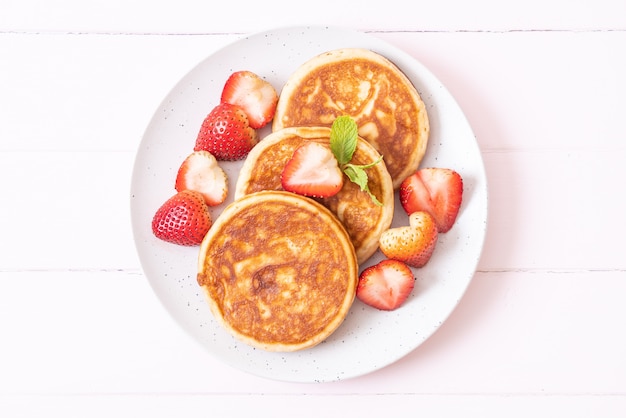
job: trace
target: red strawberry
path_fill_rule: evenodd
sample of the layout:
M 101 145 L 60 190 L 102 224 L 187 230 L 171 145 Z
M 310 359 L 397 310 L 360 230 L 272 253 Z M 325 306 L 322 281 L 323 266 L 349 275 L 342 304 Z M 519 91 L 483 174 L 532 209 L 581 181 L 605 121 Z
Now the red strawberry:
M 212 222 L 208 207 L 205 203 L 203 197 L 200 193 L 190 190 L 185 190 L 178 193 L 170 198 L 158 209 L 153 218 L 152 223 L 152 231 L 156 237 L 165 241 L 180 245 L 189 246 L 199 245 L 211 226 Z
M 310 197 L 329 197 L 339 192 L 343 185 L 343 174 L 330 148 L 314 141 L 307 141 L 296 149 L 292 157 L 287 163 L 282 171 L 281 180 L 282 186 L 284 190 Z
M 389 229 L 382 233 L 379 242 L 381 251 L 386 257 L 404 262 L 413 267 L 423 267 L 429 260 L 435 248 L 438 238 L 438 233 L 436 224 L 434 218 L 427 212 L 419 211 L 412 213 L 409 217 L 409 226 L 402 226 Z
M 387 259 L 367 268 L 360 274 L 356 292 L 356 296 L 363 302 L 380 310 L 393 310 L 401 306 L 406 300 L 414 288 L 415 280 L 414 276 L 411 270 L 405 263 L 395 260 Z
M 274 116 L 278 99 L 278 94 L 271 84 L 254 73 L 250 71 L 239 71 L 232 74 L 225 83 L 220 101 L 240 106 L 246 112 L 251 127 L 255 128 L 261 128 L 271 121 Z
M 257 131 L 250 127 L 247 116 L 243 109 L 238 106 L 225 103 L 221 103 L 214 108 L 204 120 L 196 140 L 194 151 L 206 150 L 215 156 L 217 160 L 236 160 L 244 158 L 258 141 Z
M 454 170 L 445 168 L 424 168 L 405 179 L 402 183 L 399 190 L 400 201 L 405 211 L 409 214 L 418 211 L 427 211 L 435 218 L 439 232 L 445 233 L 452 227 L 457 217 L 462 200 L 463 188 L 463 181 L 460 175 Z
M 213 155 L 206 150 L 192 152 L 182 163 L 177 174 L 175 185 L 176 191 L 193 190 L 202 194 L 207 205 L 214 206 L 221 204 L 226 199 L 228 191 L 227 176 Z

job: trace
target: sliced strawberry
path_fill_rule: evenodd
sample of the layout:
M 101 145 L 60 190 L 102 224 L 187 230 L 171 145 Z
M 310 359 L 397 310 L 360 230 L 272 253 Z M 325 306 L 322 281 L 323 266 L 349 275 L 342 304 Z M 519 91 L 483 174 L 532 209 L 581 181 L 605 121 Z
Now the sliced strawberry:
M 284 190 L 310 197 L 327 197 L 332 196 L 339 192 L 343 185 L 343 174 L 330 148 L 314 141 L 308 141 L 297 148 L 291 158 L 286 164 L 282 172 L 281 179 L 282 186 Z
M 240 106 L 246 113 L 249 120 L 250 126 L 256 129 L 261 128 L 271 121 L 274 116 L 278 99 L 278 94 L 272 85 L 267 81 L 261 78 L 256 74 L 250 71 L 239 71 L 233 73 L 227 80 L 224 86 L 221 97 L 221 102 L 229 103 Z
M 238 160 L 244 158 L 258 141 L 258 135 L 255 129 L 250 127 L 247 116 L 243 109 L 238 106 L 226 103 L 221 103 L 214 108 L 207 116 L 203 122 L 195 143 L 194 151 L 204 150 L 209 152 L 214 155 L 217 160 Z
M 414 288 L 415 280 L 414 276 L 411 270 L 405 263 L 395 260 L 386 259 L 373 266 L 368 267 L 360 274 L 356 292 L 356 296 L 363 302 L 380 310 L 394 310 L 401 306 L 406 300 Z
M 225 172 L 219 165 L 215 157 L 207 151 L 196 151 L 187 156 L 179 168 L 175 183 L 175 188 L 177 191 L 188 190 L 193 190 L 202 194 L 207 205 L 214 206 L 221 204 L 226 199 L 228 191 L 227 177 Z
M 435 218 L 439 232 L 444 233 L 450 230 L 456 220 L 462 202 L 463 188 L 463 180 L 459 173 L 451 169 L 443 168 L 423 168 L 407 178 L 402 183 L 399 190 L 400 201 L 405 211 L 410 214 L 417 211 L 427 211 Z
M 419 211 L 412 213 L 409 217 L 409 226 L 402 226 L 389 229 L 382 233 L 379 242 L 381 251 L 386 257 L 404 262 L 413 267 L 423 267 L 430 259 L 435 248 L 438 238 L 438 233 L 436 224 L 434 218 L 427 212 Z
M 186 190 L 177 193 L 166 201 L 157 211 L 154 216 L 152 222 L 152 231 L 156 237 L 165 241 L 184 246 L 194 246 L 200 244 L 211 226 L 212 222 L 208 207 L 205 203 L 202 195 L 196 191 Z

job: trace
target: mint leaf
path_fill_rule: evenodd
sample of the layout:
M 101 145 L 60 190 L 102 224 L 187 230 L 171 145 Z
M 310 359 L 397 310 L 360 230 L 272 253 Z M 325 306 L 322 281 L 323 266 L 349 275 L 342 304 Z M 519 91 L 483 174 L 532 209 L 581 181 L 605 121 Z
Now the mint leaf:
M 357 146 L 358 136 L 358 128 L 356 123 L 350 116 L 344 115 L 336 118 L 331 126 L 330 141 L 330 149 L 340 165 L 347 164 L 352 158 Z
M 366 190 L 365 190 L 369 195 L 373 202 L 378 206 L 383 206 L 383 204 L 378 200 L 374 194 L 373 195 L 369 189 L 370 188 L 366 188 Z
M 367 192 L 374 203 L 379 206 L 382 206 L 382 203 L 377 199 L 375 195 L 370 192 L 368 185 L 368 177 L 364 169 L 364 167 L 370 166 L 374 164 L 363 166 L 348 164 L 342 169 L 351 181 L 359 186 L 361 190 Z M 378 159 L 376 163 L 377 163 L 382 159 Z
M 357 184 L 363 192 L 368 186 L 368 178 L 366 173 L 363 169 L 359 167 L 354 165 L 349 164 L 344 167 L 343 171 L 353 183 Z
M 376 205 L 381 206 L 383 205 L 370 191 L 368 185 L 368 177 L 365 169 L 369 168 L 377 164 L 382 160 L 382 156 L 372 163 L 361 165 L 350 164 L 358 142 L 358 128 L 356 122 L 350 116 L 344 115 L 336 118 L 331 126 L 330 139 L 330 147 L 342 170 L 352 182 L 358 185 L 362 191 L 367 192 Z
M 378 164 L 383 158 L 383 156 L 379 156 L 379 158 L 375 161 L 372 162 L 368 164 L 362 165 L 356 165 L 350 164 L 350 165 L 364 169 L 370 168 Z

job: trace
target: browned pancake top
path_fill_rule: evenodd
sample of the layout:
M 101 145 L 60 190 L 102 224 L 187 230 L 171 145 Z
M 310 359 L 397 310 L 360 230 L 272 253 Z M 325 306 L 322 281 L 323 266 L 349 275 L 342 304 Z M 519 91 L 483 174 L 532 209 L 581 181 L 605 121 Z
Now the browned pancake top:
M 353 301 L 357 277 L 357 267 L 354 251 L 343 228 L 328 210 L 312 201 L 286 192 L 265 192 L 247 196 L 229 206 L 215 224 L 202 246 L 198 282 L 206 290 L 213 311 L 235 334 L 250 344 L 274 351 L 291 351 L 315 345 L 330 334 L 342 321 Z M 251 205 L 246 200 L 257 200 Z
M 305 65 L 290 78 L 282 92 L 273 126 L 275 130 L 293 126 L 330 126 L 336 117 L 347 114 L 354 118 L 359 128 L 359 135 L 368 141 L 383 155 L 395 187 L 416 169 L 425 152 L 429 131 L 429 125 L 424 104 L 413 86 L 403 73 L 389 61 L 369 51 L 357 50 L 341 50 L 323 54 Z
M 368 185 L 371 191 L 385 206 L 377 206 L 366 192 L 361 191 L 359 187 L 344 176 L 344 184 L 340 192 L 331 197 L 314 199 L 335 214 L 345 227 L 355 248 L 359 262 L 365 261 L 378 247 L 378 240 L 381 233 L 390 226 L 393 214 L 393 187 L 384 163 L 382 163 L 366 170 L 370 179 Z M 325 146 L 329 146 L 329 128 L 287 128 L 264 139 L 251 154 L 241 173 L 237 184 L 236 197 L 264 190 L 282 190 L 281 175 L 283 168 L 299 145 L 306 141 L 315 141 Z M 363 140 L 360 140 L 351 162 L 358 165 L 369 164 L 378 157 L 376 151 Z

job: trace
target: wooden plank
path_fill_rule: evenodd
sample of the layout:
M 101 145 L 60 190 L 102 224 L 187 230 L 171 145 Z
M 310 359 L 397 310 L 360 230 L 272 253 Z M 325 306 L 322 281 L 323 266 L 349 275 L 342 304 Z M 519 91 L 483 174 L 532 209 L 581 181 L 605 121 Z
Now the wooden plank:
M 626 154 L 622 139 L 626 137 L 626 124 L 622 123 L 622 116 L 626 111 L 626 103 L 622 99 L 626 94 L 626 87 L 622 74 L 626 73 L 626 55 L 618 53 L 626 46 L 626 32 L 573 32 L 455 33 L 413 34 L 390 33 L 377 35 L 405 51 L 420 61 L 438 77 L 459 103 L 470 123 L 482 150 L 577 149 L 607 149 Z
M 621 115 L 626 114 L 626 86 L 621 80 L 626 71 L 626 56 L 618 53 L 626 43 L 626 32 L 602 32 L 429 33 L 379 33 L 375 35 L 404 50 L 428 67 L 450 91 L 459 103 L 473 128 L 480 146 L 483 150 L 536 149 L 610 149 L 625 153 L 621 139 L 626 137 L 626 124 L 621 123 Z M 5 58 L 0 70 L 0 109 L 3 119 L 0 129 L 0 150 L 135 150 L 153 114 L 166 95 L 187 72 L 213 52 L 240 37 L 236 35 L 171 36 L 39 35 L 0 33 L 0 48 Z
M 566 270 L 573 269 L 626 271 L 626 259 L 623 255 L 626 242 L 626 201 L 616 193 L 622 178 L 626 178 L 626 168 L 621 162 L 624 158 L 624 152 L 605 150 L 577 150 L 573 149 L 520 152 L 487 152 L 483 153 L 488 179 L 489 197 L 489 219 L 487 236 L 479 269 L 485 270 L 530 269 L 545 269 Z
M 0 126 L 0 150 L 84 150 L 127 151 L 136 149 L 153 114 L 170 89 L 201 60 L 237 36 L 203 36 L 195 37 L 72 35 L 10 34 L 0 34 L 0 49 L 3 53 L 3 64 L 0 68 L 0 110 L 3 122 Z
M 484 271 L 545 269 L 570 270 L 626 269 L 623 250 L 626 246 L 626 201 L 616 194 L 620 180 L 626 178 L 626 166 L 622 165 L 623 154 L 609 151 L 544 150 L 527 152 L 483 152 L 490 195 L 488 229 L 479 269 Z M 0 176 L 0 185 L 6 196 L 12 196 L 12 204 L 3 206 L 0 227 L 6 239 L 0 240 L 0 269 L 105 269 L 138 268 L 139 264 L 133 240 L 130 219 L 130 182 L 134 160 L 134 152 L 0 152 L 0 166 L 4 175 Z M 34 254 L 36 247 L 45 249 Z M 173 183 L 162 187 L 173 189 Z
M 0 242 L 0 269 L 11 270 L 29 269 L 33 270 L 52 269 L 119 269 L 138 266 L 129 215 L 130 181 L 134 155 L 129 152 L 71 152 L 0 152 L 1 177 L 0 182 L 6 201 L 1 210 L 0 228 L 3 232 L 3 238 Z
M 561 0 L 542 1 L 536 0 L 506 4 L 493 0 L 480 0 L 469 3 L 453 1 L 421 2 L 415 14 L 407 8 L 407 3 L 401 0 L 389 0 L 383 8 L 377 2 L 370 2 L 319 0 L 304 13 L 278 13 L 294 9 L 287 0 L 269 0 L 262 3 L 243 0 L 235 4 L 226 2 L 208 3 L 185 0 L 177 1 L 175 7 L 167 1 L 137 1 L 130 3 L 118 0 L 94 4 L 73 0 L 42 1 L 38 0 L 24 0 L 10 3 L 0 19 L 0 30 L 148 33 L 196 33 L 245 32 L 262 30 L 270 26 L 306 25 L 312 22 L 322 22 L 326 25 L 339 25 L 364 29 L 387 30 L 425 30 L 432 31 L 503 30 L 624 29 L 624 3 L 613 0 L 600 0 L 593 3 Z M 364 19 L 363 16 L 372 16 L 376 19 Z
M 482 418 L 525 418 L 529 416 L 560 415 L 575 418 L 601 417 L 606 418 L 621 418 L 626 407 L 626 398 L 622 396 L 606 396 L 589 394 L 572 396 L 514 395 L 483 396 L 447 395 L 363 395 L 359 394 L 345 395 L 269 395 L 265 394 L 232 396 L 223 394 L 211 395 L 198 394 L 147 395 L 123 395 L 53 396 L 39 395 L 0 397 L 0 413 L 4 412 L 15 418 L 39 416 L 88 417 L 135 416 L 168 417 L 174 416 L 197 417 L 215 416 L 226 417 L 254 416 L 260 418 L 274 418 L 281 413 L 299 417 L 340 416 L 380 417 L 392 415 L 403 416 L 412 413 L 434 417 L 460 416 Z
M 4 335 L 0 348 L 0 395 L 35 395 L 198 394 L 350 395 L 355 394 L 484 395 L 613 395 L 626 396 L 626 338 L 622 330 L 626 328 L 626 317 L 621 315 L 626 285 L 623 272 L 520 272 L 478 273 L 458 307 L 434 335 L 409 355 L 388 367 L 361 377 L 331 384 L 296 384 L 269 380 L 250 375 L 220 362 L 189 338 L 167 314 L 141 274 L 136 271 L 51 271 L 47 272 L 0 272 L 0 327 Z

